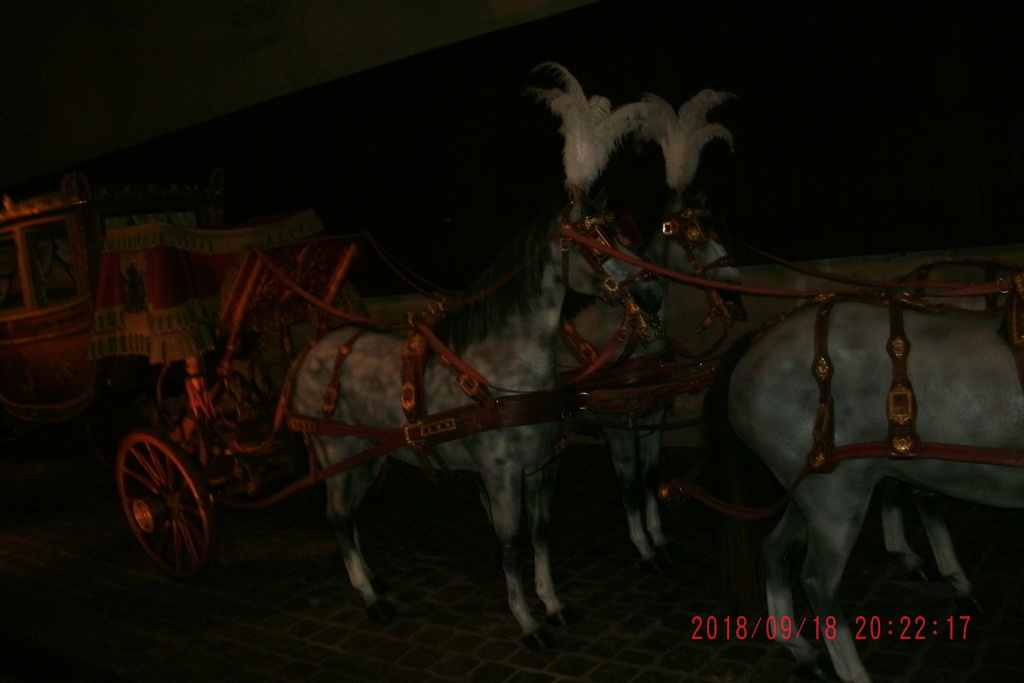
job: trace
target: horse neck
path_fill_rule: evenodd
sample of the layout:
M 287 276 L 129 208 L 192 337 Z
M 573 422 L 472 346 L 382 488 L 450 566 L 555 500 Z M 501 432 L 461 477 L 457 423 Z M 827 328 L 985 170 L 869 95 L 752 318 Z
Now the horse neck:
M 493 384 L 520 391 L 533 391 L 557 386 L 556 355 L 557 345 L 561 343 L 558 334 L 560 315 L 566 290 L 559 278 L 559 269 L 553 259 L 548 259 L 539 274 L 540 286 L 533 296 L 523 300 L 517 309 L 508 311 L 501 320 L 491 326 L 487 333 L 465 345 L 460 354 L 467 362 L 483 372 Z

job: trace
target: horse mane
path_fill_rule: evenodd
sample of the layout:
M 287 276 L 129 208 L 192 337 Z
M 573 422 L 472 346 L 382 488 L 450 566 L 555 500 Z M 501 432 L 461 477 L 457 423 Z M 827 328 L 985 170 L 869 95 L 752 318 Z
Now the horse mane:
M 556 229 L 556 220 L 537 221 L 518 232 L 483 271 L 463 295 L 463 299 L 473 299 L 464 306 L 456 302 L 455 307 L 433 326 L 434 332 L 456 352 L 461 352 L 469 345 L 483 339 L 511 316 L 527 314 L 541 292 L 542 286 L 541 276 L 551 260 L 549 250 L 545 247 Z

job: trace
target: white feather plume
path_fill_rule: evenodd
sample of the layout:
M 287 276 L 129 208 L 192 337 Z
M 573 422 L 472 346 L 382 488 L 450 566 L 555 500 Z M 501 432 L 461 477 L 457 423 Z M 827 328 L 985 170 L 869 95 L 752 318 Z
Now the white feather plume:
M 606 97 L 596 95 L 587 98 L 577 79 L 559 63 L 545 62 L 534 68 L 534 72 L 546 68 L 554 73 L 563 87 L 547 89 L 531 88 L 530 92 L 540 101 L 547 104 L 553 113 L 561 118 L 560 132 L 565 140 L 563 155 L 566 177 L 566 186 L 587 193 L 607 164 L 613 151 L 624 138 L 639 127 L 645 106 L 638 102 L 614 108 Z
M 733 149 L 733 135 L 721 124 L 707 122 L 706 118 L 709 112 L 720 104 L 734 97 L 731 93 L 705 89 L 683 104 L 676 113 L 669 103 L 659 96 L 648 93 L 644 95 L 641 101 L 647 108 L 643 116 L 640 135 L 643 139 L 655 140 L 661 147 L 665 158 L 666 182 L 678 195 L 691 183 L 696 173 L 704 146 L 714 139 L 722 139 Z

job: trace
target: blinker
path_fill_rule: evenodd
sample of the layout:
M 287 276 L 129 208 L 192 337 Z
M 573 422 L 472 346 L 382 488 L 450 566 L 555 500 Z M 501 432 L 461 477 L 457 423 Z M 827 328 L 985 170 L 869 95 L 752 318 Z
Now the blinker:
M 616 248 L 608 234 L 613 234 L 618 245 L 638 252 L 644 246 L 644 239 L 630 217 L 624 215 L 620 221 L 612 211 L 602 211 L 595 214 L 587 216 L 572 224 L 568 224 L 573 231 L 596 241 L 610 249 Z M 611 257 L 608 253 L 579 245 L 580 253 L 590 266 L 599 270 Z
M 677 213 L 673 213 L 663 222 L 662 231 L 667 236 L 676 236 L 682 239 L 687 248 L 694 249 L 701 247 L 711 239 L 717 237 L 713 229 L 706 226 L 704 220 L 711 216 L 711 212 L 706 209 L 687 208 Z

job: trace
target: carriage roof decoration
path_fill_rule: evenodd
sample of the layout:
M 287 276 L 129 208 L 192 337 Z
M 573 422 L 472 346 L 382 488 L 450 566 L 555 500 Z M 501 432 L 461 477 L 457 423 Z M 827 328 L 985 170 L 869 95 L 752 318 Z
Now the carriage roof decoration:
M 714 139 L 723 139 L 733 149 L 732 133 L 721 123 L 709 123 L 706 118 L 709 112 L 724 102 L 736 97 L 732 93 L 705 89 L 680 106 L 676 112 L 669 103 L 658 95 L 645 93 L 641 101 L 645 109 L 640 122 L 639 133 L 640 139 L 653 140 L 660 145 L 665 159 L 666 181 L 677 197 L 681 197 L 695 176 L 703 148 Z
M 564 138 L 563 159 L 566 175 L 565 183 L 574 205 L 587 195 L 608 162 L 612 153 L 625 138 L 640 127 L 646 107 L 642 102 L 636 102 L 612 108 L 610 99 L 599 95 L 587 97 L 578 81 L 565 67 L 555 62 L 545 62 L 534 67 L 534 72 L 545 70 L 552 72 L 562 87 L 550 88 L 532 88 L 528 90 L 562 120 L 560 131 Z

